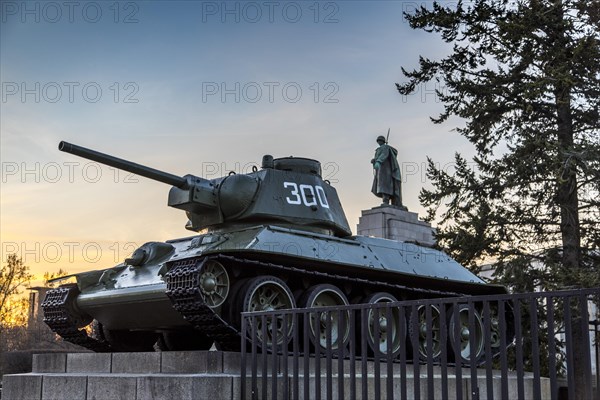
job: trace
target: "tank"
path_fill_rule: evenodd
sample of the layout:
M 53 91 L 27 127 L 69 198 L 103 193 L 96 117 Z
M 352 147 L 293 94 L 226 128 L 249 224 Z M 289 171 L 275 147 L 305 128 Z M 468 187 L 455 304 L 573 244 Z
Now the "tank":
M 241 312 L 342 305 L 354 303 L 374 303 L 428 298 L 506 293 L 505 287 L 488 284 L 442 252 L 428 247 L 378 238 L 352 235 L 336 190 L 328 181 L 322 179 L 320 162 L 309 158 L 263 156 L 260 168 L 255 167 L 247 174 L 230 173 L 226 176 L 210 180 L 192 175 L 178 176 L 62 141 L 59 150 L 140 175 L 172 186 L 168 194 L 168 205 L 184 211 L 187 217 L 185 228 L 194 232 L 192 236 L 160 242 L 146 242 L 119 265 L 58 278 L 63 284 L 49 291 L 42 305 L 45 323 L 64 339 L 95 351 L 151 351 L 159 344 L 165 350 L 208 349 L 213 345 L 222 350 L 238 350 L 240 346 L 240 318 Z M 318 324 L 310 324 L 306 330 L 313 348 L 326 345 Z M 340 319 L 333 322 L 336 334 L 332 343 L 342 345 L 348 334 L 348 324 Z M 280 322 L 277 333 L 263 339 L 265 345 L 272 345 L 286 330 L 291 331 L 292 320 L 286 324 Z M 424 327 L 426 313 L 417 307 L 418 322 Z M 475 321 L 483 330 L 481 314 L 475 313 Z M 380 347 L 374 345 L 372 351 L 379 351 Z

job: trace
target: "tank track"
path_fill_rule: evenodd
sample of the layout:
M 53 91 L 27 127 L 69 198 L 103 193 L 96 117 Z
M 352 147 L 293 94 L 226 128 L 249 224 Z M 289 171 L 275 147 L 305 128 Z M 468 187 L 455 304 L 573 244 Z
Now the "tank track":
M 89 336 L 85 330 L 77 327 L 85 324 L 80 317 L 76 315 L 70 307 L 78 294 L 79 290 L 76 284 L 69 284 L 48 291 L 44 300 L 41 305 L 44 312 L 44 317 L 43 321 L 49 326 L 52 331 L 56 333 L 66 341 L 86 348 L 96 352 L 111 352 L 111 347 L 106 341 Z
M 204 302 L 200 287 L 200 277 L 203 264 L 210 260 L 220 261 L 227 265 L 237 265 L 252 266 L 252 270 L 272 271 L 273 270 L 306 276 L 311 275 L 318 279 L 330 279 L 364 285 L 365 284 L 391 288 L 421 293 L 436 297 L 448 296 L 446 297 L 462 296 L 460 293 L 410 287 L 378 281 L 372 281 L 364 279 L 332 274 L 316 271 L 310 271 L 303 269 L 225 255 L 218 255 L 192 258 L 178 261 L 171 264 L 168 271 L 165 275 L 167 286 L 166 294 L 170 299 L 175 309 L 195 328 L 219 344 L 220 349 L 227 350 L 238 350 L 240 346 L 241 332 L 219 316 Z

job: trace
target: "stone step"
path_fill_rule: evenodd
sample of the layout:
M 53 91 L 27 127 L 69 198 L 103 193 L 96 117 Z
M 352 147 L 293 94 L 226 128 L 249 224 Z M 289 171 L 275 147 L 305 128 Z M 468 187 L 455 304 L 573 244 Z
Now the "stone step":
M 332 398 L 340 398 L 339 394 L 343 391 L 345 398 L 350 398 L 352 381 L 354 377 L 357 398 L 362 398 L 363 381 L 369 398 L 374 398 L 377 380 L 374 375 L 376 368 L 372 361 L 366 362 L 366 376 L 362 376 L 363 363 L 358 361 L 354 364 L 355 374 L 351 377 L 351 364 L 349 360 L 330 359 L 331 376 L 327 377 L 327 359 L 319 359 L 318 365 L 313 357 L 309 358 L 306 379 L 304 372 L 304 358 L 298 358 L 298 380 L 294 380 L 292 358 L 288 359 L 287 378 L 283 373 L 284 358 L 269 355 L 264 359 L 259 356 L 256 361 L 258 373 L 255 377 L 253 386 L 250 356 L 247 360 L 245 392 L 242 397 L 241 353 L 209 351 L 189 351 L 183 352 L 129 353 L 93 353 L 45 354 L 33 355 L 33 373 L 5 376 L 2 399 L 27 400 L 90 400 L 137 399 L 141 400 L 186 399 L 231 400 L 258 398 L 286 399 L 297 383 L 299 398 L 304 398 L 304 390 L 308 389 L 308 398 L 327 398 L 328 391 L 333 394 Z M 419 382 L 416 388 L 415 369 L 413 365 L 406 365 L 404 377 L 399 364 L 394 364 L 389 382 L 387 378 L 387 365 L 380 364 L 379 386 L 384 400 L 386 385 L 391 382 L 395 398 L 400 398 L 401 383 L 405 381 L 408 398 L 415 398 L 415 389 L 420 390 L 420 398 L 429 398 L 426 366 L 419 366 Z M 447 379 L 449 399 L 457 398 L 457 388 L 465 400 L 472 398 L 470 370 L 461 369 L 462 379 L 457 380 L 454 367 L 446 368 L 446 376 L 442 377 L 442 368 L 435 366 L 432 372 L 432 378 L 435 398 L 441 398 L 442 379 Z M 480 399 L 486 399 L 486 387 L 485 370 L 477 370 Z M 509 398 L 516 398 L 516 374 L 510 373 L 508 379 Z M 495 399 L 501 398 L 499 371 L 494 371 L 493 388 Z M 525 376 L 525 395 L 532 393 L 531 376 Z M 548 394 L 549 386 L 546 380 L 542 380 L 542 394 Z M 262 378 L 262 361 L 266 362 L 266 377 Z M 343 375 L 339 377 L 338 370 L 341 363 Z
M 208 351 L 173 351 L 167 352 L 94 353 L 53 353 L 33 355 L 32 372 L 37 373 L 149 373 L 194 374 L 202 373 L 211 374 L 226 373 L 239 375 L 242 371 L 241 354 L 236 352 Z M 311 355 L 307 361 L 309 374 L 313 375 L 317 367 L 322 373 L 327 373 L 329 367 L 333 376 L 337 375 L 340 368 L 344 374 L 349 373 L 352 366 L 350 360 L 333 358 L 329 359 L 325 358 L 316 359 Z M 265 362 L 270 374 L 274 369 L 278 373 L 284 372 L 285 358 L 281 356 L 274 357 L 270 354 L 259 354 L 256 361 L 258 372 L 262 372 L 262 366 Z M 371 358 L 364 363 L 359 359 L 354 362 L 354 370 L 357 374 L 361 373 L 364 366 L 368 375 L 375 373 L 376 366 Z M 419 375 L 427 374 L 427 365 L 414 365 L 409 363 L 405 365 L 406 374 L 414 375 L 418 370 Z M 306 360 L 300 355 L 297 361 L 299 374 L 304 374 Z M 384 359 L 378 364 L 380 376 L 386 376 L 388 367 Z M 450 364 L 445 368 L 447 376 L 455 376 L 458 372 L 456 366 Z M 401 375 L 402 365 L 395 361 L 392 365 L 392 374 Z M 293 373 L 294 358 L 290 355 L 287 359 L 287 366 L 289 374 Z M 248 353 L 246 360 L 246 373 L 250 375 L 252 366 L 251 355 Z M 471 376 L 470 368 L 460 368 L 460 374 L 465 377 Z M 433 366 L 432 371 L 435 376 L 441 374 L 441 366 Z M 485 376 L 485 369 L 477 369 L 478 375 Z M 509 375 L 516 376 L 516 372 L 508 371 Z
M 47 373 L 29 373 L 31 374 L 8 375 L 4 377 L 2 400 L 108 400 L 122 399 L 127 400 L 198 399 L 225 400 L 241 399 L 240 393 L 241 383 L 240 375 L 216 374 L 170 374 L 72 373 L 67 374 Z
M 175 352 L 143 352 L 121 353 L 88 353 L 38 354 L 33 356 L 32 372 L 37 373 L 142 373 L 148 374 L 169 373 L 185 374 L 190 373 L 226 373 L 239 374 L 241 370 L 241 354 L 233 352 L 205 351 L 177 351 Z

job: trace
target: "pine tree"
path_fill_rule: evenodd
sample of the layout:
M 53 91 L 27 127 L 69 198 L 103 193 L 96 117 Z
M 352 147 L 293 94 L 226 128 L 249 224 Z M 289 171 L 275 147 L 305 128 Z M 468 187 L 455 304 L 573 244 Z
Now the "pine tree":
M 600 2 L 585 0 L 497 0 L 476 0 L 465 5 L 461 2 L 447 7 L 435 2 L 432 9 L 420 8 L 412 14 L 404 14 L 412 28 L 437 33 L 453 47 L 448 56 L 438 61 L 420 57 L 419 68 L 411 71 L 402 69 L 407 81 L 396 86 L 402 95 L 411 94 L 420 84 L 433 80 L 443 83 L 437 94 L 445 110 L 431 121 L 441 124 L 453 116 L 459 116 L 464 123 L 456 129 L 474 145 L 476 154 L 472 162 L 457 153 L 455 173 L 450 174 L 436 167 L 430 158 L 427 173 L 434 189 L 421 191 L 420 201 L 428 210 L 428 220 L 437 220 L 439 244 L 461 262 L 473 268 L 482 263 L 494 263 L 501 282 L 518 291 L 594 286 L 600 286 Z

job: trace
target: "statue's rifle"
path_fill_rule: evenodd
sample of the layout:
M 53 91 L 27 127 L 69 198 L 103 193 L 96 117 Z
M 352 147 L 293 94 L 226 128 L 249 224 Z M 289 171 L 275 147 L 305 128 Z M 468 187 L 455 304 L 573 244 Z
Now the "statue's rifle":
M 386 144 L 387 144 L 389 140 L 390 128 L 388 128 L 388 130 L 386 138 Z

